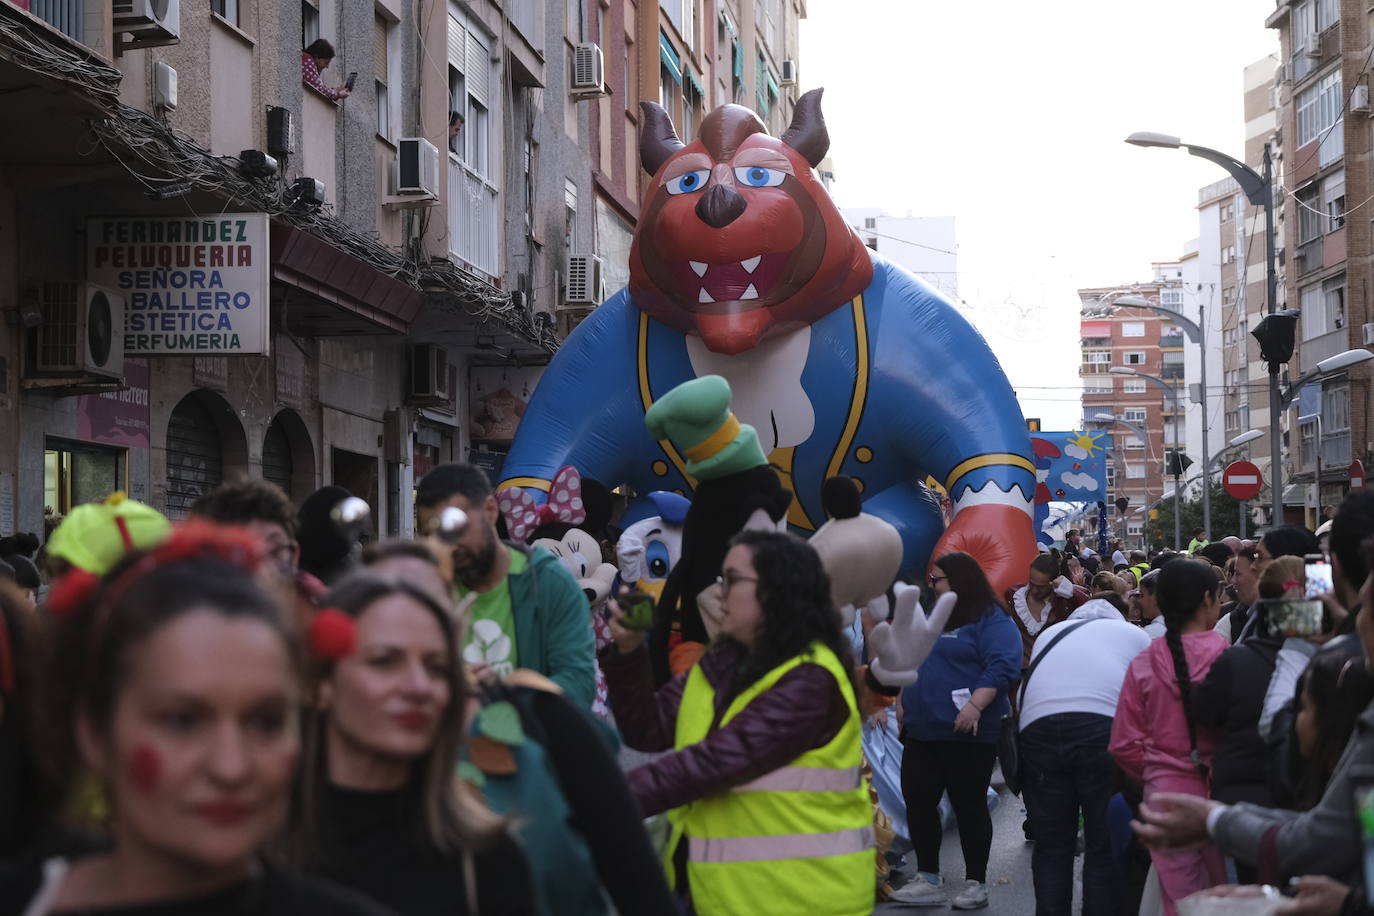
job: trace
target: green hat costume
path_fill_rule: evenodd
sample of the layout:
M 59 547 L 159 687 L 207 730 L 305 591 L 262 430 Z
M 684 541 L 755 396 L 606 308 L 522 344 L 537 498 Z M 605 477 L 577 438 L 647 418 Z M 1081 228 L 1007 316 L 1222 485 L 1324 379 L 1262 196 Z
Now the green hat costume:
M 102 576 L 115 566 L 129 551 L 149 549 L 162 543 L 171 534 L 171 524 L 165 516 L 145 504 L 128 498 L 121 492 L 115 492 L 103 502 L 79 505 L 71 511 L 50 537 L 47 546 L 47 555 L 61 558 L 77 568 Z
M 669 439 L 687 459 L 687 473 L 700 480 L 711 480 L 769 464 L 753 426 L 740 423 L 729 407 L 732 394 L 729 384 L 722 376 L 708 375 L 682 383 L 653 403 L 645 415 L 645 422 L 651 435 L 658 439 Z

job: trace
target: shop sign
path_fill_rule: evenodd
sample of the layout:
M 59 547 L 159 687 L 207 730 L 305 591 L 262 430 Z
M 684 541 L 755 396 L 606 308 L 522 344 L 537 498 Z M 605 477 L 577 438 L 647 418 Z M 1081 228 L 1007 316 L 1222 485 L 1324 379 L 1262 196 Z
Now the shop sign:
M 270 270 L 267 215 L 262 213 L 226 213 L 205 217 L 98 217 L 87 219 L 87 281 L 120 292 L 125 298 L 125 356 L 262 355 L 269 354 Z

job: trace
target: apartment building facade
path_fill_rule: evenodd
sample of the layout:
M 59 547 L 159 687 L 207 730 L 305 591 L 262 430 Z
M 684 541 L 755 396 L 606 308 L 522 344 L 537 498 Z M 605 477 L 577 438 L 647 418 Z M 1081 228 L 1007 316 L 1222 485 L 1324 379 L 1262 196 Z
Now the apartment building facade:
M 1082 427 L 1108 435 L 1108 490 L 1113 500 L 1125 497 L 1129 503 L 1125 515 L 1113 511 L 1114 525 L 1136 544 L 1141 544 L 1150 506 L 1173 491 L 1172 479 L 1164 476 L 1168 450 L 1185 448 L 1187 392 L 1184 359 L 1184 336 L 1182 330 L 1153 310 L 1114 306 L 1114 300 L 1131 294 L 1175 309 L 1182 294 L 1183 265 L 1180 261 L 1154 264 L 1155 277 L 1149 282 L 1079 290 L 1081 320 Z M 1141 377 L 1112 373 L 1112 368 L 1127 369 L 1164 380 L 1171 394 Z
M 1265 23 L 1279 33 L 1280 61 L 1275 71 L 1277 119 L 1273 138 L 1280 154 L 1277 171 L 1282 203 L 1279 237 L 1280 304 L 1299 311 L 1297 353 L 1287 369 L 1290 380 L 1336 353 L 1368 346 L 1374 338 L 1368 293 L 1371 248 L 1369 220 L 1357 217 L 1347 201 L 1366 201 L 1371 194 L 1368 54 L 1374 46 L 1364 6 L 1332 0 L 1281 2 Z M 1319 506 L 1337 504 L 1348 489 L 1351 459 L 1370 460 L 1370 368 L 1364 363 L 1306 385 L 1284 416 L 1286 471 L 1285 511 L 1289 521 L 1317 522 Z M 1317 454 L 1321 454 L 1322 478 L 1316 481 Z
M 784 128 L 796 96 L 796 24 L 806 8 L 794 0 L 661 0 L 657 8 L 635 0 L 458 0 L 268 3 L 257 0 L 183 0 L 113 13 L 108 4 L 0 0 L 0 78 L 10 113 L 32 129 L 0 139 L 0 388 L 0 531 L 41 530 L 45 519 L 118 488 L 179 518 L 198 495 L 222 480 L 251 475 L 277 481 L 298 501 L 323 484 L 340 484 L 371 503 L 375 534 L 407 534 L 413 525 L 412 483 L 437 462 L 469 458 L 496 474 L 514 426 L 488 422 L 475 395 L 496 372 L 504 399 L 526 397 L 561 338 L 605 295 L 622 285 L 643 177 L 637 150 L 640 99 L 674 103 L 687 136 L 727 86 L 731 100 L 768 100 L 770 125 Z M 321 37 L 338 52 L 317 88 L 303 80 L 301 49 Z M 355 87 L 345 100 L 330 97 L 351 73 Z M 662 80 L 670 50 L 677 55 L 676 79 Z

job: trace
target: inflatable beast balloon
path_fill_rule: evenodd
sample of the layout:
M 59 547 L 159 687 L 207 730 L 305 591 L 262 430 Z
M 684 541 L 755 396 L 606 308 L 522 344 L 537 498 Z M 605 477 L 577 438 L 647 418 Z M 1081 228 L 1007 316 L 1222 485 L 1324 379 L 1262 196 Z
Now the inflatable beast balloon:
M 692 143 L 682 143 L 662 107 L 644 102 L 640 154 L 651 176 L 631 249 L 629 286 L 600 306 L 571 334 L 544 374 L 517 432 L 501 486 L 547 492 L 554 474 L 566 464 L 599 481 L 628 483 L 639 492 L 695 489 L 686 467 L 693 455 L 647 433 L 643 414 L 659 398 L 687 379 L 716 373 L 729 381 L 739 422 L 752 425 L 785 487 L 795 493 L 787 521 L 803 534 L 823 523 L 822 483 L 838 473 L 853 478 L 863 494 L 864 511 L 891 522 L 903 536 L 905 574 L 922 576 L 931 557 L 960 549 L 976 557 L 998 589 L 1022 580 L 1036 549 L 1031 526 L 1034 470 L 1028 434 L 1013 392 L 986 342 L 937 291 L 869 250 L 847 225 L 813 170 L 830 146 L 817 89 L 799 98 L 791 125 L 781 138 L 771 137 L 753 111 L 729 104 L 707 115 Z M 955 513 L 947 529 L 937 498 L 922 484 L 929 476 L 944 484 Z

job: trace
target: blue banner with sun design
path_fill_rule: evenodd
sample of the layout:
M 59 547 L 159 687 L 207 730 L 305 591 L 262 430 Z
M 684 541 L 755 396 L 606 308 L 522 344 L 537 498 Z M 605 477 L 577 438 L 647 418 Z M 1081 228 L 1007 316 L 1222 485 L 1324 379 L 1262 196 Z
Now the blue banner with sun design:
M 1046 544 L 1053 543 L 1053 538 L 1044 531 L 1051 502 L 1102 502 L 1108 499 L 1106 480 L 1106 448 L 1110 441 L 1106 433 L 1085 431 L 1039 432 L 1031 434 L 1031 443 L 1035 462 L 1036 482 L 1034 521 L 1037 539 Z

